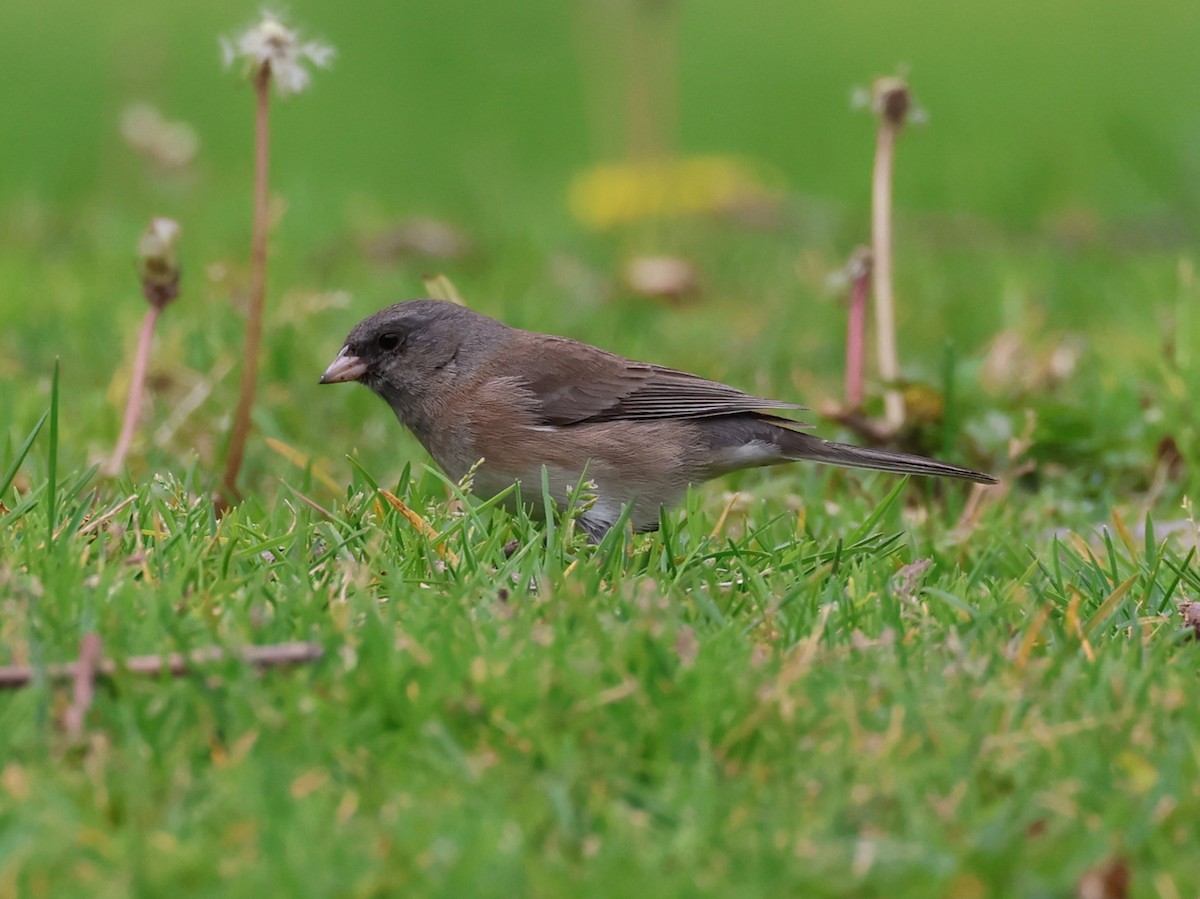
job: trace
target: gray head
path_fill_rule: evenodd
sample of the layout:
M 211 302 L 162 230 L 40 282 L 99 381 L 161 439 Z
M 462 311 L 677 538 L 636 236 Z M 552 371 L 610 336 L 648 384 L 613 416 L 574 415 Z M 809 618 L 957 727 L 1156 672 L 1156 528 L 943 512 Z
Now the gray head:
M 456 304 L 435 300 L 411 300 L 390 306 L 361 321 L 349 334 L 341 351 L 321 377 L 319 383 L 324 384 L 359 381 L 380 395 L 396 408 L 422 402 L 431 391 L 450 382 L 465 369 L 471 369 L 487 354 L 482 351 L 508 328 L 502 323 Z

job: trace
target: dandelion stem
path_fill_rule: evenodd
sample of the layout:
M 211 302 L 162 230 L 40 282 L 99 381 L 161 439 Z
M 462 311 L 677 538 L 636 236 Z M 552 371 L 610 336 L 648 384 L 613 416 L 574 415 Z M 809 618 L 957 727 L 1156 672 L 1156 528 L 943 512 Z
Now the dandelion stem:
M 885 419 L 890 429 L 897 429 L 903 424 L 904 416 L 903 396 L 897 388 L 899 372 L 895 319 L 895 306 L 892 277 L 892 178 L 895 144 L 900 125 L 885 114 L 880 117 L 872 182 L 872 250 L 874 274 L 874 306 L 875 310 L 879 375 L 884 384 Z
M 121 431 L 115 448 L 106 468 L 107 475 L 114 476 L 119 473 L 123 466 L 136 430 L 143 402 L 147 369 L 154 332 L 162 307 L 151 304 L 147 310 L 143 320 L 136 349 L 130 387 Z
M 251 425 L 251 415 L 257 383 L 265 297 L 268 230 L 269 91 L 271 80 L 271 66 L 265 63 L 256 72 L 254 82 L 256 101 L 255 145 L 255 169 L 249 303 L 239 396 L 232 427 L 223 483 L 226 500 L 238 498 L 237 481 L 244 456 L 245 446 Z
M 180 224 L 168 218 L 158 217 L 152 219 L 138 242 L 139 270 L 143 296 L 149 305 L 141 327 L 135 354 L 128 398 L 120 434 L 112 455 L 105 467 L 105 473 L 113 477 L 120 472 L 133 440 L 142 408 L 148 364 L 156 323 L 163 309 L 179 296 L 181 268 L 176 255 L 175 246 L 180 234 Z
M 892 198 L 893 166 L 896 140 L 911 108 L 911 95 L 904 79 L 897 77 L 884 77 L 876 80 L 872 88 L 872 104 L 879 119 L 872 183 L 872 255 L 879 375 L 884 384 L 885 420 L 888 429 L 894 433 L 903 425 L 905 411 L 903 397 L 899 390 L 899 373 L 892 274 Z
M 851 259 L 849 270 L 852 285 L 848 318 L 845 381 L 845 405 L 848 410 L 861 410 L 864 401 L 866 322 L 866 313 L 871 281 L 871 251 L 861 246 Z

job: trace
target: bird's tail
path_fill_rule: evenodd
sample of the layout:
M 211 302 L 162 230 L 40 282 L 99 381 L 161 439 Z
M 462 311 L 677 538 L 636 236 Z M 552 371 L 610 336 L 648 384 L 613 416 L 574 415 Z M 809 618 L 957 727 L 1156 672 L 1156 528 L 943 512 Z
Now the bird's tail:
M 774 437 L 786 460 L 807 460 L 839 466 L 926 476 L 957 478 L 988 484 L 997 484 L 996 478 L 986 473 L 916 455 L 861 447 L 824 440 L 810 435 L 777 427 Z

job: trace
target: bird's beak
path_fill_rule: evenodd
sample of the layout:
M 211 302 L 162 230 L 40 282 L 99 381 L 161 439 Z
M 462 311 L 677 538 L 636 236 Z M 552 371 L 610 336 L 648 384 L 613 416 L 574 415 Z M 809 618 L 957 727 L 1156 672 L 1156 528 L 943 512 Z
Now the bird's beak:
M 367 364 L 360 358 L 350 352 L 348 346 L 342 349 L 320 378 L 319 384 L 329 384 L 346 382 L 360 379 L 368 370 Z

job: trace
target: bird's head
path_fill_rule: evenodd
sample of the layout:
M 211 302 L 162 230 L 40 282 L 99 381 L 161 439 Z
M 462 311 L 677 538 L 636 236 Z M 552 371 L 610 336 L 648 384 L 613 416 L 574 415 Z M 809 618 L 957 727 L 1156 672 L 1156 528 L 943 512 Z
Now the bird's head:
M 320 378 L 320 385 L 358 380 L 394 405 L 424 401 L 430 392 L 452 380 L 472 365 L 505 326 L 479 313 L 452 303 L 434 300 L 411 300 L 390 306 L 364 319 L 350 332 L 341 350 Z

